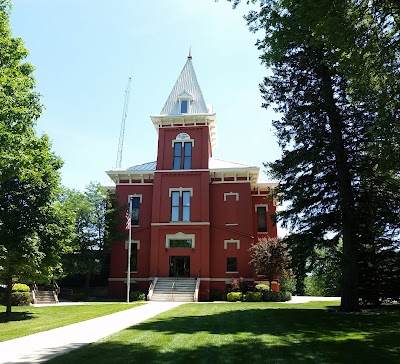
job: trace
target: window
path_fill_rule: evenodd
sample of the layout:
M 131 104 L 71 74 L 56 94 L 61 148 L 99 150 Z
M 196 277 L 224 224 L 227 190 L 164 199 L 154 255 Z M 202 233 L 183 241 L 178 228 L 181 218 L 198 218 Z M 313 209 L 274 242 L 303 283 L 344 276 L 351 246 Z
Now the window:
M 172 208 L 171 215 L 171 221 L 181 221 L 179 220 L 180 214 L 180 193 L 177 191 L 173 192 L 172 191 L 171 200 L 171 204 Z
M 137 272 L 138 252 L 138 251 L 140 248 L 140 241 L 136 240 L 138 241 L 132 241 L 131 244 L 131 249 L 130 264 L 130 268 L 131 272 Z M 125 249 L 128 250 L 128 247 L 129 241 L 126 241 L 125 244 Z M 127 265 L 127 261 L 126 264 L 126 270 L 128 269 Z
M 192 239 L 170 239 L 169 242 L 169 247 L 172 248 L 192 248 Z
M 191 198 L 193 191 L 192 189 L 174 188 L 170 188 L 169 192 L 171 199 L 171 222 L 175 222 L 179 221 L 190 222 L 191 214 L 190 212 Z
M 228 257 L 227 259 L 226 272 L 238 272 L 237 267 L 237 257 Z
M 131 197 L 131 225 L 139 225 L 140 206 L 140 197 Z
M 185 142 L 184 145 L 184 160 L 183 169 L 191 169 L 192 151 L 192 143 L 189 143 Z
M 266 211 L 266 207 L 264 206 L 261 206 L 257 207 L 257 216 L 258 228 L 258 232 L 267 232 L 267 226 Z
M 179 232 L 175 234 L 166 234 L 166 238 L 165 247 L 166 249 L 173 248 L 188 248 L 195 249 L 195 234 L 188 234 L 181 232 Z
M 180 112 L 183 113 L 188 113 L 188 100 L 186 99 L 182 99 L 180 102 Z
M 181 169 L 181 163 L 182 147 L 182 143 L 175 143 L 174 146 L 174 154 L 173 165 L 173 169 Z
M 184 191 L 182 194 L 182 202 L 183 200 L 182 207 L 182 221 L 190 221 L 190 191 Z
M 192 142 L 175 142 L 174 145 L 173 169 L 191 169 L 192 153 Z M 182 157 L 182 148 L 183 150 L 183 160 Z

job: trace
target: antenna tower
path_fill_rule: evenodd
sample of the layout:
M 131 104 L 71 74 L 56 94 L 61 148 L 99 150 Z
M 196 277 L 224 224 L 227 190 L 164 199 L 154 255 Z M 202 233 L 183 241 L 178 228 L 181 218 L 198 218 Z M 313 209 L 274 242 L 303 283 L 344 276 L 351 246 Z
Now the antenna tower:
M 124 140 L 125 128 L 125 126 L 128 110 L 131 81 L 132 77 L 128 77 L 128 83 L 125 92 L 125 97 L 123 110 L 122 117 L 120 132 L 119 139 L 117 155 L 116 162 L 116 168 L 121 168 L 122 156 Z

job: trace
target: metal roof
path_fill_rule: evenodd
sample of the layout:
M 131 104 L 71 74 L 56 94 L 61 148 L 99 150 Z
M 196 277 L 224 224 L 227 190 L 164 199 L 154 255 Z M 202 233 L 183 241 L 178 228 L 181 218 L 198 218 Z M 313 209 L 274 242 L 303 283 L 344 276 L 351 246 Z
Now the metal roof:
M 207 114 L 208 110 L 203 97 L 202 92 L 198 83 L 192 63 L 191 56 L 189 56 L 168 98 L 160 113 L 162 115 L 178 115 L 180 114 L 178 97 L 185 92 L 191 96 L 192 100 L 187 114 Z
M 156 170 L 156 161 L 152 162 L 150 162 L 138 165 L 132 166 L 126 169 L 124 170 L 128 172 L 131 171 L 152 171 Z

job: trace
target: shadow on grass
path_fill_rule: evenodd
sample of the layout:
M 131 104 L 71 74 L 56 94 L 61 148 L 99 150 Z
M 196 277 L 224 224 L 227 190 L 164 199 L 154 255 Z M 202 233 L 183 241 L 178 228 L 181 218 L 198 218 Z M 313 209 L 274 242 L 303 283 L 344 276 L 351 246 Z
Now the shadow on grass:
M 311 363 L 396 363 L 400 354 L 399 316 L 385 315 L 362 316 L 340 315 L 334 312 L 310 309 L 264 309 L 248 308 L 240 309 L 239 305 L 231 309 L 210 314 L 198 315 L 190 315 L 191 306 L 184 306 L 132 327 L 104 340 L 55 359 L 50 363 L 69 363 L 73 362 L 96 363 L 191 363 Z
M 33 319 L 36 317 L 32 312 L 12 312 L 10 316 L 7 316 L 5 312 L 0 312 L 0 324 L 3 323 L 5 323 L 17 321 L 23 321 Z

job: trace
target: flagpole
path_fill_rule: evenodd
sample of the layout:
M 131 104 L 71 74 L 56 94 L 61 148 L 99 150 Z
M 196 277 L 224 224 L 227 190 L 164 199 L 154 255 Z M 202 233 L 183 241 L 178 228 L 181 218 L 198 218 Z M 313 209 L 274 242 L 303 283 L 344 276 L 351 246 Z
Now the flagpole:
M 131 225 L 131 218 L 132 208 L 131 199 L 129 199 L 129 233 L 128 248 L 128 252 L 127 271 L 127 303 L 129 303 L 130 290 L 131 274 L 131 267 L 130 263 L 131 259 L 131 242 L 132 238 Z

